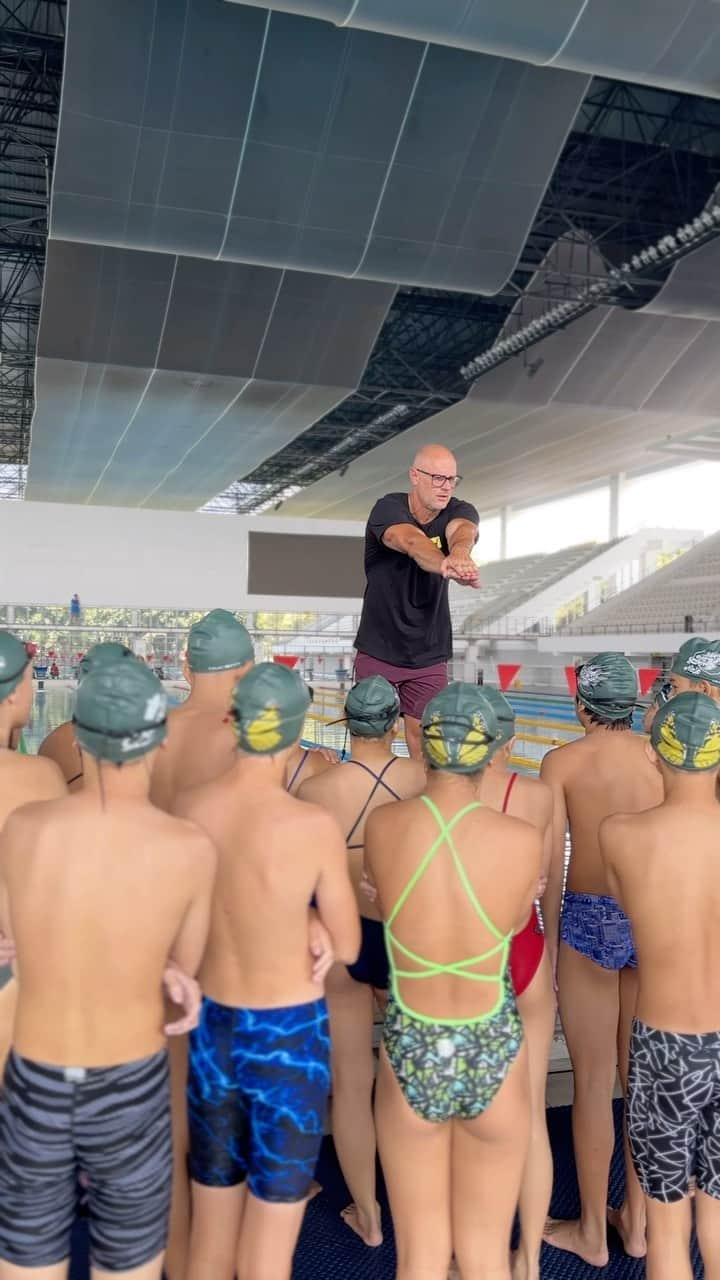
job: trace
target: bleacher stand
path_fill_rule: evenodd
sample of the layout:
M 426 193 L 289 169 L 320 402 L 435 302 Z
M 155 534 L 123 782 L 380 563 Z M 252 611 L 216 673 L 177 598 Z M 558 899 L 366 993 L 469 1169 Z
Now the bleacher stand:
M 481 588 L 479 600 L 467 599 L 470 593 L 462 588 L 451 588 L 451 606 L 456 634 L 470 634 L 530 602 L 540 593 L 613 546 L 622 539 L 601 543 L 587 543 L 565 548 L 554 553 L 538 554 L 491 562 L 480 567 Z
M 564 630 L 571 634 L 604 633 L 720 630 L 720 534 L 715 534 L 699 543 L 667 565 L 567 626 Z

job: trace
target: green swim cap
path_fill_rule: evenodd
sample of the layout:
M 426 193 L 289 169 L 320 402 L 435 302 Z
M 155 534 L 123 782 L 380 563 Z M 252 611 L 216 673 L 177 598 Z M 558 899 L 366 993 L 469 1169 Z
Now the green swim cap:
M 673 769 L 695 772 L 717 770 L 720 766 L 720 708 L 715 700 L 704 694 L 688 691 L 671 698 L 656 714 L 651 730 L 651 743 L 658 756 Z
M 217 673 L 237 668 L 255 660 L 252 640 L 244 625 L 229 611 L 222 609 L 215 609 L 190 628 L 187 649 L 187 659 L 191 671 L 198 673 Z
M 612 722 L 627 718 L 633 712 L 638 696 L 638 679 L 634 667 L 621 652 L 604 652 L 593 657 L 580 667 L 577 678 L 577 697 L 581 704 L 601 719 Z
M 89 651 L 82 657 L 78 665 L 79 679 L 84 678 L 91 670 L 95 670 L 102 666 L 112 665 L 115 661 L 136 657 L 127 646 L 113 642 L 99 642 L 91 647 Z
M 20 683 L 30 661 L 30 657 L 24 643 L 11 632 L 3 630 L 0 634 L 0 703 L 11 695 Z
M 160 682 L 145 664 L 121 658 L 115 664 L 92 667 L 80 684 L 76 694 L 73 721 L 76 737 L 81 749 L 96 758 L 116 764 L 137 760 L 160 745 L 167 736 L 167 698 Z
M 720 641 L 710 641 L 701 637 L 693 637 L 682 645 L 673 662 L 671 669 L 672 673 L 694 681 L 705 681 L 715 687 L 720 687 Z
M 423 750 L 428 763 L 435 768 L 462 774 L 476 773 L 485 767 L 500 744 L 499 727 L 494 710 L 476 685 L 458 682 L 452 684 L 431 699 L 424 710 L 421 722 Z
M 348 693 L 345 702 L 345 713 L 350 733 L 356 737 L 378 738 L 383 737 L 394 725 L 400 714 L 400 700 L 397 691 L 385 678 L 379 675 L 373 675 L 356 683 Z
M 296 743 L 300 737 L 311 700 L 307 687 L 298 673 L 280 664 L 264 662 L 257 665 L 235 685 L 232 700 L 232 709 L 239 746 L 243 751 L 253 755 L 268 755 L 275 754 Z
M 500 745 L 504 745 L 515 736 L 515 712 L 505 695 L 498 689 L 492 686 L 484 684 L 478 687 L 479 691 L 493 711 L 498 724 Z

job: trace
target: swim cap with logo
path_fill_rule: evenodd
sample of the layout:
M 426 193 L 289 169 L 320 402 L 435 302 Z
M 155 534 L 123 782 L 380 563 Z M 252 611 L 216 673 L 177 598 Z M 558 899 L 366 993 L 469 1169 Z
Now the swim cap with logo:
M 435 768 L 461 774 L 478 772 L 485 767 L 500 744 L 499 728 L 495 712 L 478 686 L 459 682 L 451 684 L 430 700 L 423 713 L 421 723 L 423 751 L 429 764 Z
M 12 694 L 20 683 L 30 661 L 30 657 L 26 646 L 17 636 L 7 631 L 0 631 L 0 703 Z
M 79 679 L 84 678 L 91 670 L 95 670 L 102 666 L 110 665 L 119 660 L 136 657 L 126 645 L 114 642 L 99 642 L 91 647 L 89 651 L 81 657 L 78 667 Z
M 201 674 L 228 671 L 254 661 L 254 652 L 252 640 L 244 625 L 229 611 L 222 609 L 215 609 L 190 628 L 187 649 L 187 659 L 191 671 Z
M 515 736 L 515 712 L 505 695 L 498 689 L 490 685 L 485 684 L 479 687 L 479 690 L 494 712 L 498 724 L 500 745 L 504 745 Z
M 233 692 L 232 711 L 239 745 L 242 750 L 252 755 L 268 755 L 277 753 L 296 743 L 300 737 L 311 700 L 307 687 L 298 673 L 280 664 L 265 662 L 256 665 L 246 676 L 238 681 Z
M 158 747 L 167 736 L 167 699 L 160 682 L 145 664 L 121 658 L 116 663 L 92 668 L 79 685 L 76 696 L 73 720 L 76 738 L 82 750 L 95 758 L 117 764 L 132 762 Z
M 400 701 L 396 689 L 381 675 L 374 675 L 357 682 L 348 693 L 345 702 L 345 715 L 351 736 L 375 738 L 383 737 L 394 725 L 400 714 Z
M 625 719 L 632 714 L 638 697 L 638 680 L 636 671 L 627 658 L 620 652 L 604 652 L 594 656 L 580 667 L 577 677 L 577 696 L 582 705 L 601 719 L 611 722 Z
M 716 770 L 720 767 L 720 709 L 717 702 L 705 694 L 689 691 L 673 697 L 657 712 L 651 730 L 651 743 L 658 756 L 673 769 L 697 772 Z
M 705 681 L 715 687 L 720 687 L 720 641 L 710 641 L 701 637 L 693 637 L 682 645 L 675 658 L 671 669 L 672 673 L 696 682 Z

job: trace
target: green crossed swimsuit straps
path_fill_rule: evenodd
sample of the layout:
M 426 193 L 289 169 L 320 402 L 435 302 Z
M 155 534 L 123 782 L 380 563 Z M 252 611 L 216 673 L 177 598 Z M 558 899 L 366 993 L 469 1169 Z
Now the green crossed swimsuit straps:
M 509 956 L 513 933 L 502 934 L 488 917 L 476 895 L 453 840 L 452 831 L 468 813 L 483 806 L 478 802 L 467 805 L 447 823 L 435 804 L 426 796 L 421 797 L 437 822 L 439 834 L 397 900 L 385 923 L 385 938 L 391 969 L 391 996 L 384 1029 L 384 1045 L 393 1071 L 410 1105 L 422 1118 L 435 1122 L 455 1117 L 470 1119 L 485 1110 L 501 1086 L 521 1046 L 523 1034 L 509 972 Z M 427 960 L 400 942 L 394 931 L 394 924 L 404 904 L 444 844 L 449 848 L 455 870 L 476 913 L 496 941 L 484 953 L 462 960 L 443 963 Z M 400 993 L 398 979 L 424 980 L 445 974 L 480 983 L 497 983 L 499 996 L 490 1011 L 462 1019 L 429 1017 L 410 1008 Z M 473 967 L 497 956 L 497 970 L 491 974 L 473 972 Z M 416 968 L 401 967 L 403 960 L 412 962 Z

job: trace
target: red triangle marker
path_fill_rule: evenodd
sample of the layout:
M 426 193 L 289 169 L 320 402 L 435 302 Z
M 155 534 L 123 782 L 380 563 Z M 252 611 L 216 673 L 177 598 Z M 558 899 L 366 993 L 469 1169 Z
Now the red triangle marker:
M 283 665 L 289 668 L 294 668 L 297 664 L 299 660 L 299 656 L 287 655 L 273 655 L 273 660 L 275 663 Z
M 657 677 L 661 674 L 662 668 L 653 667 L 655 668 L 642 668 L 638 670 L 640 688 L 640 692 L 643 697 L 649 691 Z
M 498 664 L 497 667 L 499 681 L 501 690 L 505 692 L 521 668 L 521 664 Z

